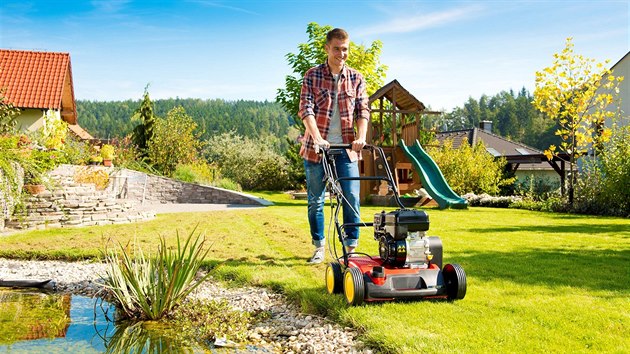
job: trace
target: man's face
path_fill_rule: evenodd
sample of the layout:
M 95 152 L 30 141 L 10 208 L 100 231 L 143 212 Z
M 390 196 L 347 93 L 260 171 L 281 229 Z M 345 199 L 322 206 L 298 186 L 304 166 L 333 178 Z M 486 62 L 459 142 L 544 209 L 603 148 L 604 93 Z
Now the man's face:
M 348 57 L 349 53 L 349 39 L 341 40 L 334 37 L 330 42 L 325 45 L 325 49 L 328 56 L 328 61 L 329 65 L 340 68 L 344 65 Z

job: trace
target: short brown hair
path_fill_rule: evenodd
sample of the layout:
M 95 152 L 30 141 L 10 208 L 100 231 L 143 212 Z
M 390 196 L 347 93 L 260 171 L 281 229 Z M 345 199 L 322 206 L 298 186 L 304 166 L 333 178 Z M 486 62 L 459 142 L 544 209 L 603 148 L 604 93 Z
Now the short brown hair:
M 340 28 L 334 28 L 327 33 L 326 39 L 326 43 L 330 43 L 334 37 L 334 39 L 345 40 L 349 38 L 349 37 L 348 33 L 344 30 Z

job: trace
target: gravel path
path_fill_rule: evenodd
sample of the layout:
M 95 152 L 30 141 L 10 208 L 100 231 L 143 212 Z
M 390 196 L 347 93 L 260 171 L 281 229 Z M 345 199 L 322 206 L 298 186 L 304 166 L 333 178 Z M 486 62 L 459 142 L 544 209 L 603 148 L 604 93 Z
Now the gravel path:
M 266 289 L 254 287 L 236 288 L 225 288 L 210 279 L 200 286 L 192 295 L 198 298 L 215 299 L 225 299 L 234 309 L 251 311 L 258 310 L 269 311 L 271 315 L 270 319 L 257 324 L 249 330 L 249 341 L 264 352 L 293 353 L 373 353 L 356 339 L 357 332 L 349 328 L 344 328 L 321 317 L 303 314 L 280 294 L 274 293 Z M 102 288 L 95 283 L 105 272 L 105 265 L 101 263 L 49 261 L 33 261 L 11 260 L 0 258 L 0 280 L 41 280 L 54 279 L 59 291 L 80 295 L 94 296 Z

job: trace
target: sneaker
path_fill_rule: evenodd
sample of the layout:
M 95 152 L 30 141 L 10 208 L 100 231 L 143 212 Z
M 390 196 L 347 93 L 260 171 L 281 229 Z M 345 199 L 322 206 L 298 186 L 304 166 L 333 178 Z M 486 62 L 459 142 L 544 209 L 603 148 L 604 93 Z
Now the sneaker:
M 316 264 L 321 263 L 324 261 L 325 253 L 324 254 L 324 249 L 323 247 L 321 248 L 317 248 L 314 253 L 310 260 L 308 260 L 308 263 L 312 264 Z

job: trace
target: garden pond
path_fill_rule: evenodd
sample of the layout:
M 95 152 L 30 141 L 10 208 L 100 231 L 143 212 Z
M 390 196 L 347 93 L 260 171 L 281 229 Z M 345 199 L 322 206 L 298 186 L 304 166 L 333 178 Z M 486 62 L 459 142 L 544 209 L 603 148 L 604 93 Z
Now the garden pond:
M 134 322 L 114 321 L 116 309 L 113 305 L 101 299 L 67 294 L 58 294 L 34 290 L 0 289 L 0 353 L 130 353 L 159 353 L 182 352 L 194 353 L 211 352 L 234 352 L 235 348 L 216 348 L 211 342 L 205 347 L 185 345 L 181 340 L 173 339 L 176 330 L 166 328 L 159 323 L 147 321 L 143 322 Z M 244 352 L 261 352 L 253 348 L 242 348 Z

